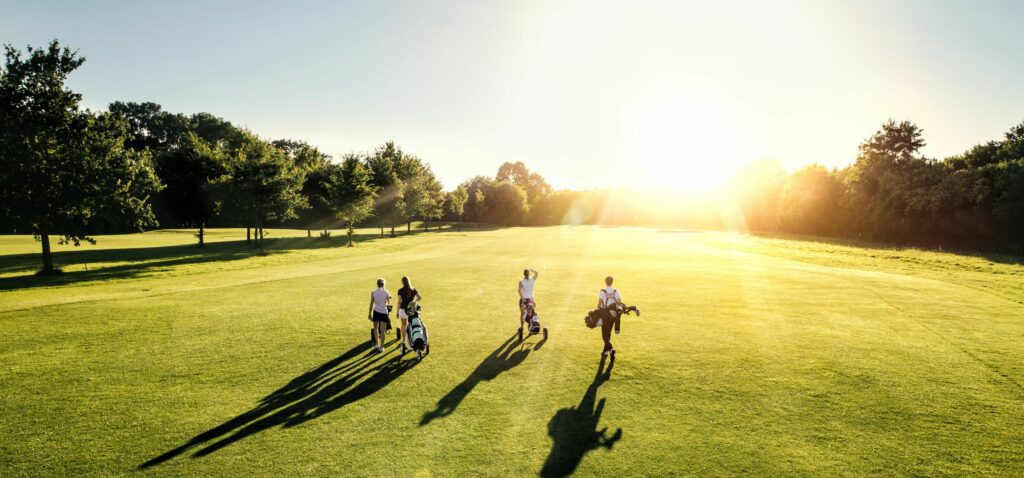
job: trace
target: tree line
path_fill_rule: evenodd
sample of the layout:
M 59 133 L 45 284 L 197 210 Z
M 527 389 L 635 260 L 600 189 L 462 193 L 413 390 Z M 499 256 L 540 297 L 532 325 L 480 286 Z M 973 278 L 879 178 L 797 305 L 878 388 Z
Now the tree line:
M 912 122 L 889 120 L 860 144 L 857 159 L 848 167 L 829 169 L 815 163 L 788 174 L 778 161 L 751 161 L 733 176 L 724 194 L 700 198 L 602 190 L 582 191 L 553 191 L 541 177 L 520 163 L 502 165 L 495 178 L 474 177 L 461 185 L 470 193 L 467 208 L 477 221 L 514 225 L 593 224 L 620 225 L 683 224 L 700 227 L 761 232 L 828 236 L 911 245 L 1020 251 L 1024 248 L 1024 122 L 1009 129 L 1001 139 L 974 146 L 960 154 L 939 160 L 920 154 L 926 144 L 921 128 Z
M 767 161 L 754 164 L 736 178 L 734 186 L 742 214 L 750 229 L 843 237 L 915 245 L 971 248 L 994 248 L 1018 251 L 1024 246 L 1024 122 L 1010 128 L 1001 139 L 974 146 L 962 153 L 940 160 L 923 156 L 920 151 L 926 145 L 921 128 L 909 121 L 889 120 L 876 132 L 860 144 L 858 157 L 849 167 L 829 170 L 819 165 L 811 165 L 787 175 L 777 162 Z
M 751 231 L 788 232 L 929 245 L 1020 248 L 1024 241 L 1024 123 L 1011 128 L 1002 140 L 988 142 L 941 161 L 922 156 L 922 130 L 911 122 L 890 120 L 860 145 L 858 159 L 848 167 L 832 170 L 813 164 L 788 175 L 777 161 L 753 162 L 733 177 L 730 200 L 702 198 L 684 200 L 635 192 L 604 190 L 554 190 L 542 176 L 521 162 L 501 164 L 494 177 L 474 176 L 447 193 L 426 162 L 389 141 L 372 151 L 334 158 L 302 140 L 263 138 L 210 113 L 170 113 L 154 102 L 113 102 L 105 112 L 82 109 L 80 96 L 65 85 L 68 76 L 85 61 L 78 53 L 54 41 L 44 48 L 17 49 L 5 44 L 5 62 L 0 74 L 0 231 L 33 233 L 42 243 L 42 273 L 55 273 L 50 250 L 51 235 L 63 243 L 95 242 L 90 235 L 168 227 L 195 228 L 199 247 L 204 245 L 206 227 L 245 227 L 246 241 L 263 251 L 266 226 L 297 227 L 327 238 L 333 229 L 344 228 L 351 246 L 355 227 L 373 225 L 382 238 L 421 220 L 425 231 L 437 220 L 511 225 L 604 224 L 624 225 L 680 222 L 711 228 L 741 227 Z
M 52 262 L 51 235 L 63 243 L 95 242 L 91 235 L 166 227 L 196 228 L 199 247 L 204 245 L 207 226 L 245 226 L 247 240 L 264 251 L 264 228 L 272 224 L 317 229 L 323 238 L 334 228 L 346 227 L 350 246 L 355 225 L 371 220 L 380 227 L 381 236 L 404 223 L 410 233 L 413 220 L 424 220 L 425 227 L 441 216 L 445 205 L 460 214 L 465 201 L 459 193 L 446 194 L 428 164 L 389 141 L 369 154 L 348 154 L 337 160 L 302 141 L 288 139 L 268 140 L 209 113 L 187 115 L 168 112 L 156 103 L 113 102 L 106 111 L 91 111 L 81 108 L 81 95 L 66 87 L 67 77 L 85 61 L 78 53 L 54 41 L 44 48 L 28 47 L 24 52 L 5 44 L 5 62 L 0 74 L 0 227 L 7 232 L 32 232 L 42 245 L 42 273 L 58 273 Z

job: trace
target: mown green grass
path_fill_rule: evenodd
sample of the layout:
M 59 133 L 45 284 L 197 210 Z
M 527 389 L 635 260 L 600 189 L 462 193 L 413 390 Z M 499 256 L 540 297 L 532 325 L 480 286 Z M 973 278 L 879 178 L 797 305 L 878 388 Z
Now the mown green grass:
M 171 231 L 100 238 L 100 244 L 62 252 L 57 261 L 68 272 L 58 279 L 32 278 L 36 245 L 29 237 L 0 237 L 0 468 L 5 476 L 65 475 L 70 476 L 515 476 L 576 474 L 586 476 L 748 475 L 753 476 L 973 475 L 1022 476 L 1024 470 L 1024 266 L 1011 260 L 705 233 L 669 232 L 630 228 L 562 227 L 429 233 L 375 241 L 368 229 L 357 248 L 305 238 L 305 231 L 271 231 L 270 254 L 260 257 L 241 242 L 244 230 L 211 231 L 208 249 L 195 249 L 189 232 Z M 434 352 L 418 365 L 413 357 L 367 355 L 367 297 L 377 276 L 388 278 L 393 292 L 401 275 L 409 275 L 421 291 Z M 642 318 L 628 317 L 615 341 L 619 356 L 599 374 L 600 333 L 585 328 L 582 319 L 609 273 L 628 301 L 644 308 Z M 516 282 L 524 266 L 539 269 L 538 307 L 551 338 L 515 342 Z

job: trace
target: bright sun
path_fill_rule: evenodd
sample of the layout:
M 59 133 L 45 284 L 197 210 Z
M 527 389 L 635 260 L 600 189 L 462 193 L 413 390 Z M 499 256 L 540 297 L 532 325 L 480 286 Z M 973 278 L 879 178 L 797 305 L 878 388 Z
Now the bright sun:
M 742 162 L 753 158 L 743 157 L 746 153 L 730 132 L 734 131 L 729 122 L 729 107 L 706 96 L 685 94 L 678 92 L 663 92 L 658 94 L 647 96 L 629 105 L 623 117 L 621 150 L 620 155 L 633 182 L 638 181 L 646 187 L 682 192 L 707 192 L 721 185 Z

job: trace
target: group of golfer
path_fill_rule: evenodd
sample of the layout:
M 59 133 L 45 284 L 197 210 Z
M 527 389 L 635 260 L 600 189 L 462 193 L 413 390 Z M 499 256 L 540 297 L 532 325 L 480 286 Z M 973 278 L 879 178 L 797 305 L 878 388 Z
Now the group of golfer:
M 627 306 L 623 303 L 620 292 L 612 286 L 614 279 L 609 275 L 605 280 L 605 287 L 599 291 L 597 309 L 590 314 L 599 318 L 594 324 L 588 323 L 592 327 L 600 326 L 604 343 L 602 355 L 614 354 L 614 348 L 611 342 L 612 329 L 618 335 L 621 316 L 628 312 L 641 313 L 636 306 Z M 390 313 L 392 309 L 392 296 L 386 288 L 386 281 L 382 277 L 376 281 L 377 287 L 371 293 L 369 308 L 369 318 L 373 324 L 374 351 L 383 352 L 387 330 L 391 328 Z M 401 277 L 402 288 L 398 290 L 397 314 L 401 322 L 398 332 L 399 343 L 406 334 L 410 316 L 415 312 L 414 308 L 423 297 L 412 285 L 408 277 Z M 522 279 L 518 282 L 519 305 L 520 310 L 519 319 L 521 329 L 524 322 L 530 319 L 527 315 L 536 309 L 535 287 L 539 272 L 532 269 L 524 269 Z

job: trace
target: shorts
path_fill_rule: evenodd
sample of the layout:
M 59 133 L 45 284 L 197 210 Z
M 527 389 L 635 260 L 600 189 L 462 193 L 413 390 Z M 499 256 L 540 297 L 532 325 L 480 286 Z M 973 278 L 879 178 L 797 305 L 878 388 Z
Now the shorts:
M 374 310 L 372 318 L 372 321 L 377 322 L 390 322 L 390 319 L 388 314 L 375 311 Z
M 398 313 L 398 317 L 402 320 L 408 320 L 409 318 L 407 312 L 403 309 L 399 309 Z

